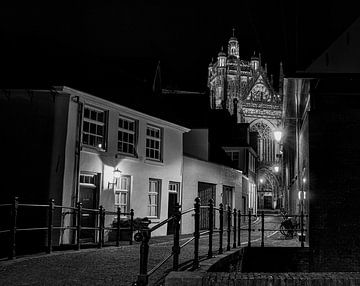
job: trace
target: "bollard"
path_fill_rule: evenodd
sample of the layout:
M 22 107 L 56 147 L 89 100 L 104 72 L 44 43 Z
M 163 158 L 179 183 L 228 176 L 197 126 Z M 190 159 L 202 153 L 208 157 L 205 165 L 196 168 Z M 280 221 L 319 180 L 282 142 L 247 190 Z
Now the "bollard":
M 130 231 L 131 235 L 130 236 L 130 240 L 129 244 L 132 245 L 133 243 L 133 239 L 134 223 L 134 211 L 132 208 L 130 211 Z
M 47 252 L 49 255 L 52 251 L 52 241 L 53 223 L 54 203 L 54 200 L 52 199 L 50 199 L 48 209 L 48 230 L 47 237 L 48 241 L 47 246 Z
M 194 234 L 194 254 L 193 269 L 197 269 L 199 266 L 199 244 L 200 232 L 199 227 L 200 229 L 200 199 L 198 196 L 195 200 L 194 209 L 195 207 L 195 213 L 194 217 L 195 221 L 194 225 L 195 229 Z
M 151 222 L 148 218 L 144 218 L 141 222 L 142 240 L 142 242 L 140 248 L 140 274 L 138 275 L 137 284 L 138 285 L 144 286 L 148 284 L 148 279 L 147 266 L 149 250 L 149 241 L 151 237 L 151 233 L 148 226 Z
M 227 231 L 227 251 L 231 250 L 230 249 L 230 245 L 231 233 L 231 208 L 232 207 L 228 206 L 227 211 L 227 218 L 228 222 Z
M 11 224 L 9 244 L 10 244 L 9 250 L 8 259 L 14 259 L 16 256 L 16 237 L 17 219 L 18 201 L 18 197 L 15 197 L 12 205 L 11 218 Z
M 208 254 L 208 258 L 211 258 L 213 255 L 212 249 L 213 235 L 213 228 L 214 224 L 213 220 L 214 216 L 214 208 L 213 199 L 210 199 L 209 202 L 209 237 L 209 245 Z
M 261 226 L 261 247 L 264 247 L 264 211 L 262 211 L 261 214 L 261 223 L 262 221 Z
M 219 217 L 220 221 L 219 232 L 219 248 L 218 253 L 221 254 L 223 253 L 223 218 L 224 220 L 223 214 L 224 210 L 223 209 L 223 205 L 224 204 L 220 203 L 219 208 Z
M 241 239 L 239 238 L 241 238 L 240 234 L 241 236 L 241 212 L 242 211 L 238 210 L 238 244 L 239 248 L 241 245 Z
M 173 270 L 176 271 L 178 270 L 179 263 L 180 245 L 179 239 L 180 231 L 180 226 L 181 214 L 180 207 L 179 203 L 176 203 L 174 207 L 175 210 L 174 215 L 174 242 L 172 250 L 173 254 Z
M 77 250 L 80 250 L 80 242 L 81 228 L 81 224 L 82 208 L 82 204 L 83 203 L 79 202 L 77 204 Z
M 249 209 L 248 216 L 248 247 L 251 247 L 251 212 Z
M 119 207 L 117 207 L 117 233 L 116 246 L 119 247 L 120 245 L 120 222 L 121 212 L 121 208 Z
M 236 225 L 237 227 L 236 221 L 237 211 L 235 207 L 234 210 L 234 214 L 233 212 L 234 220 L 234 226 L 233 233 L 234 237 L 232 238 L 234 238 L 233 243 L 233 248 L 236 248 L 236 236 L 237 232 Z

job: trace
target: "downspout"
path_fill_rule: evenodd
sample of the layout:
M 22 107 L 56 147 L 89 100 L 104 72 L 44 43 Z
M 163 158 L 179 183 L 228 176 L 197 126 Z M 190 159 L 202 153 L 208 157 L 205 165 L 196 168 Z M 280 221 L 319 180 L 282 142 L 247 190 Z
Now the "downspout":
M 82 131 L 83 109 L 83 103 L 79 101 L 79 96 L 76 96 L 71 99 L 75 102 L 78 103 L 77 124 L 76 133 L 77 131 L 76 138 L 75 159 L 74 177 L 75 195 L 73 198 L 73 206 L 76 206 L 76 204 L 79 200 L 80 177 L 80 161 L 81 141 Z
M 80 178 L 80 163 L 81 141 L 82 132 L 83 110 L 83 103 L 79 101 L 79 96 L 75 96 L 71 98 L 73 102 L 78 103 L 77 119 L 76 128 L 76 138 L 75 153 L 74 168 L 74 172 L 73 181 L 74 179 L 75 194 L 73 194 L 72 202 L 72 206 L 75 207 L 77 202 L 79 201 Z M 72 220 L 72 224 L 76 226 L 76 216 L 73 216 Z M 73 241 L 71 242 L 75 243 L 75 239 L 76 237 L 74 234 L 72 238 Z

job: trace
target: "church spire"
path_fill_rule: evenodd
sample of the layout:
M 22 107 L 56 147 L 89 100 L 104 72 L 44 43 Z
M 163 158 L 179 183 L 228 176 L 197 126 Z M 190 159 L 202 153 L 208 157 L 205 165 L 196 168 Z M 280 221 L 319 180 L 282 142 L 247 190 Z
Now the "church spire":
M 279 81 L 279 93 L 282 97 L 283 93 L 283 83 L 284 79 L 283 66 L 282 61 L 280 61 L 280 66 Z
M 232 36 L 229 40 L 228 45 L 228 56 L 236 56 L 234 57 L 239 58 L 239 44 L 237 38 L 235 36 L 235 28 L 232 28 Z

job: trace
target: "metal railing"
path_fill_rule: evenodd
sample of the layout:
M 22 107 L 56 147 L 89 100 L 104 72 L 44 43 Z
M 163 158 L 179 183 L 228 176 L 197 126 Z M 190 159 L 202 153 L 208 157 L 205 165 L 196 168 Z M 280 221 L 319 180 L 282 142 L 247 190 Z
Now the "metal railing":
M 231 209 L 228 205 L 227 210 L 224 210 L 223 204 L 219 204 L 218 208 L 214 207 L 213 199 L 210 199 L 208 205 L 200 205 L 200 198 L 196 198 L 194 208 L 181 212 L 179 203 L 175 207 L 174 215 L 159 223 L 150 229 L 148 225 L 152 222 L 148 221 L 141 229 L 141 235 L 138 241 L 141 241 L 140 252 L 140 272 L 134 285 L 140 286 L 144 286 L 148 284 L 149 277 L 173 256 L 173 263 L 172 270 L 176 272 L 179 268 L 179 256 L 182 248 L 194 241 L 194 252 L 191 266 L 192 270 L 199 268 L 199 245 L 200 237 L 208 234 L 208 249 L 206 258 L 210 258 L 214 256 L 213 245 L 213 239 L 214 233 L 218 233 L 219 237 L 219 247 L 216 254 L 224 253 L 223 237 L 226 230 L 227 235 L 226 251 L 230 251 L 232 247 L 234 249 L 241 246 L 241 235 L 242 231 L 247 231 L 247 246 L 251 248 L 252 236 L 252 232 L 259 231 L 260 233 L 261 247 L 264 247 L 265 235 L 265 231 L 280 231 L 279 226 L 272 228 L 265 228 L 265 215 L 262 210 L 260 218 L 255 214 L 250 211 L 241 215 L 241 210 Z M 149 242 L 153 231 L 168 223 L 174 219 L 174 229 L 173 244 L 171 253 L 163 260 L 148 271 Z M 192 237 L 187 240 L 184 244 L 180 245 L 180 225 L 182 217 L 186 214 L 194 211 L 194 232 Z M 299 215 L 288 215 L 289 218 L 300 218 L 299 228 L 295 227 L 288 230 L 294 233 L 300 230 L 301 241 L 301 247 L 304 247 L 304 234 L 306 230 L 304 227 L 304 218 L 307 216 L 302 213 Z M 208 230 L 200 233 L 200 209 L 208 208 Z M 214 229 L 214 220 L 216 211 L 219 215 L 219 229 Z M 257 229 L 253 226 L 254 218 L 259 218 L 262 227 Z M 247 227 L 242 227 L 241 222 L 243 217 L 247 218 Z M 227 225 L 226 229 L 224 227 L 224 213 L 227 217 Z M 269 215 L 275 217 L 283 217 L 280 213 L 279 215 Z M 233 237 L 231 245 L 231 237 Z
M 51 253 L 53 250 L 53 232 L 56 230 L 74 230 L 76 239 L 75 248 L 80 251 L 81 247 L 81 232 L 87 230 L 94 230 L 94 240 L 97 233 L 97 244 L 99 248 L 104 246 L 105 231 L 107 230 L 116 232 L 116 246 L 120 246 L 120 236 L 122 231 L 129 230 L 131 234 L 134 232 L 134 210 L 132 209 L 128 212 L 122 212 L 119 206 L 116 212 L 111 211 L 107 211 L 101 206 L 97 209 L 83 208 L 81 203 L 77 203 L 75 207 L 71 207 L 59 205 L 55 205 L 54 200 L 51 199 L 48 204 L 31 204 L 19 203 L 19 198 L 16 196 L 11 204 L 0 204 L 0 208 L 9 208 L 10 216 L 9 229 L 0 229 L 0 235 L 5 234 L 9 234 L 8 245 L 8 259 L 12 259 L 16 257 L 17 249 L 17 235 L 19 232 L 32 231 L 46 231 L 47 233 L 46 253 Z M 47 225 L 43 227 L 18 227 L 18 212 L 20 208 L 43 208 L 47 209 Z M 72 215 L 74 224 L 71 226 L 54 226 L 54 211 L 57 209 L 61 209 L 61 216 Z M 81 224 L 81 218 L 84 213 L 92 213 L 94 216 L 95 226 L 91 227 L 87 226 L 86 227 Z M 107 215 L 116 216 L 117 220 L 116 227 L 105 227 L 105 218 Z M 129 227 L 121 228 L 120 221 L 123 215 L 129 217 Z M 129 235 L 129 243 L 133 244 L 132 235 Z M 62 211 L 66 209 L 66 213 Z

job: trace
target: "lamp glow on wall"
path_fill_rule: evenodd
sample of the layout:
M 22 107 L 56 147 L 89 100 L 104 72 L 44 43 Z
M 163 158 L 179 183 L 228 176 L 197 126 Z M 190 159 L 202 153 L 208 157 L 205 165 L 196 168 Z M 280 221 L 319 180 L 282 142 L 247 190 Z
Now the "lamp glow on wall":
M 283 134 L 283 133 L 282 129 L 278 128 L 276 128 L 273 130 L 273 134 L 276 141 L 279 142 L 281 141 Z
M 121 174 L 122 173 L 117 167 L 115 170 L 114 168 L 113 175 L 113 182 L 109 182 L 108 184 L 108 188 L 110 188 L 110 185 L 113 189 L 114 185 L 116 185 L 118 181 L 119 178 L 120 180 Z

